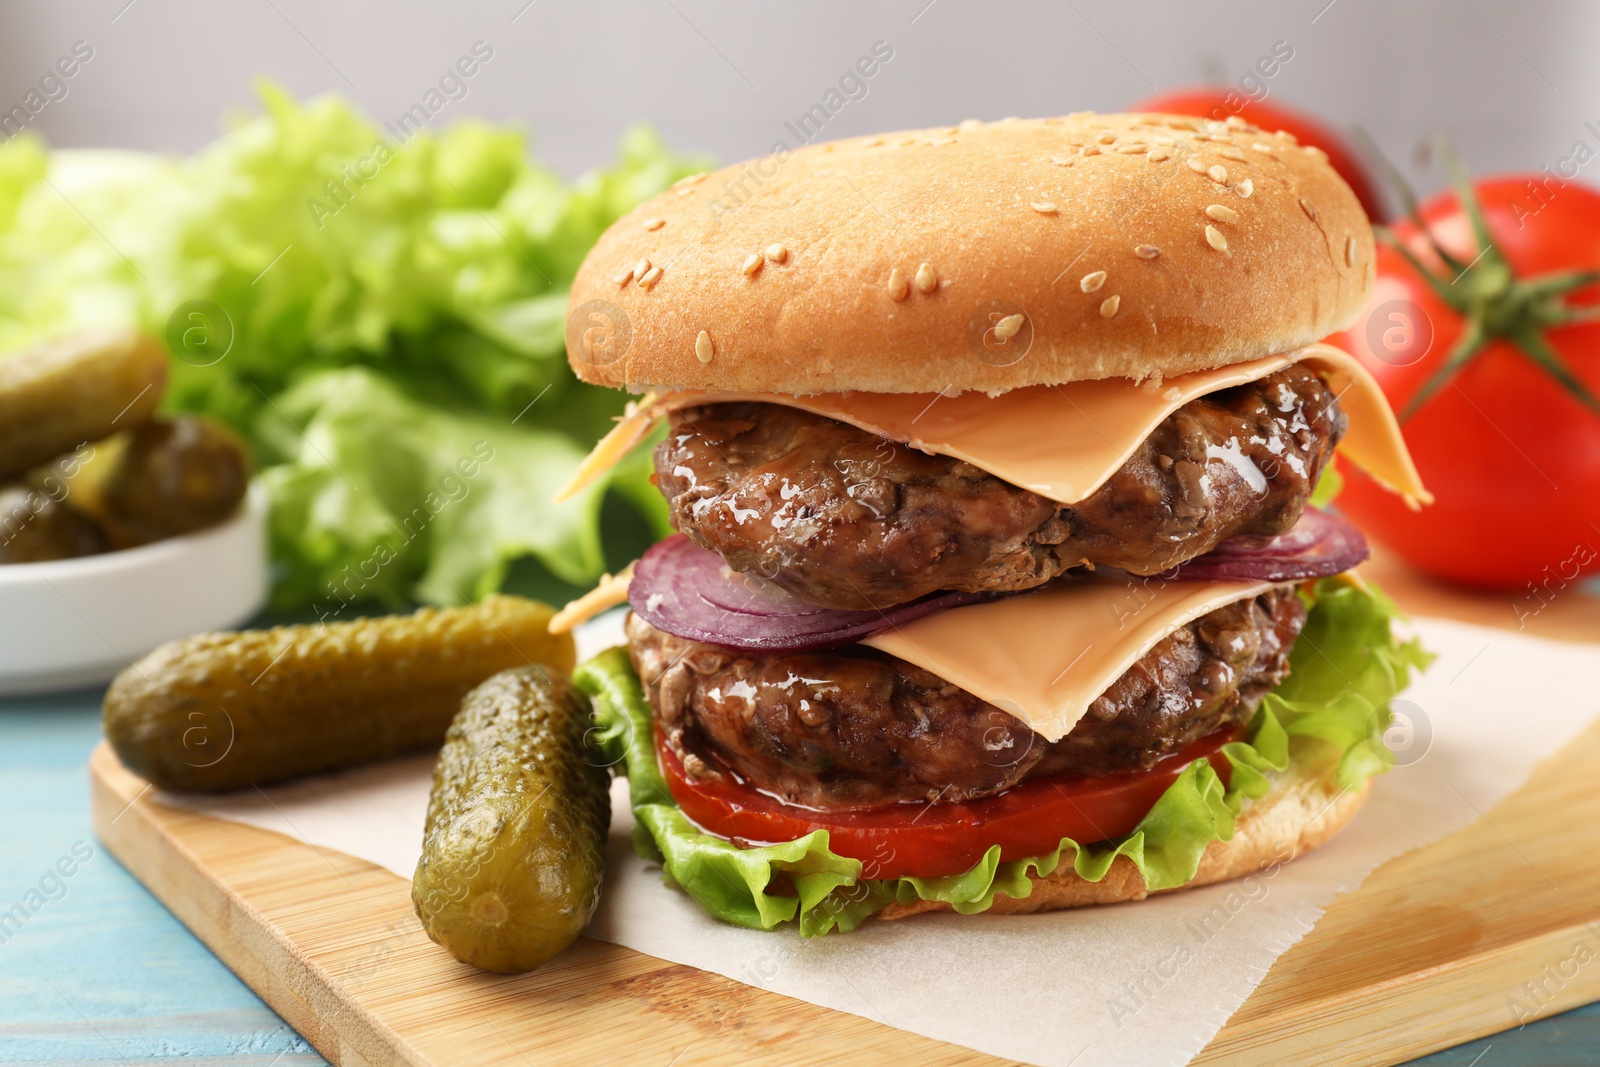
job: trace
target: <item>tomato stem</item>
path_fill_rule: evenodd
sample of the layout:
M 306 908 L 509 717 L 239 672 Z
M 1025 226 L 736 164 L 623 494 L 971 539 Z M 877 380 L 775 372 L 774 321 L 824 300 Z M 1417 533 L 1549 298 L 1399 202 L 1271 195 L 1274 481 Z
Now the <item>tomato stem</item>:
M 1539 296 L 1557 295 L 1581 287 L 1600 282 L 1600 270 L 1594 271 L 1563 271 L 1528 280 L 1523 283 L 1529 292 Z
M 1551 325 L 1568 325 L 1591 322 L 1600 321 L 1600 305 L 1577 307 L 1567 307 L 1560 318 Z
M 1406 208 L 1407 216 L 1449 276 L 1430 268 L 1407 242 L 1389 228 L 1377 227 L 1377 236 L 1423 278 L 1442 301 L 1463 317 L 1464 333 L 1445 362 L 1410 398 L 1399 417 L 1405 422 L 1494 340 L 1505 339 L 1591 411 L 1600 417 L 1600 402 L 1577 377 L 1546 338 L 1544 329 L 1600 320 L 1600 305 L 1569 305 L 1566 296 L 1581 288 L 1600 283 L 1600 270 L 1566 271 L 1520 280 L 1495 241 L 1469 173 L 1446 139 L 1437 136 L 1430 143 L 1443 163 L 1458 202 L 1473 231 L 1478 254 L 1465 264 L 1445 251 L 1423 217 L 1416 196 L 1398 170 L 1373 147 L 1373 152 Z
M 1487 254 L 1500 259 L 1500 253 L 1484 215 L 1469 173 L 1446 138 L 1437 134 L 1433 140 L 1435 150 L 1442 161 L 1450 182 L 1457 195 L 1458 201 L 1467 215 L 1475 235 L 1480 257 Z
M 1445 362 L 1411 397 L 1400 414 L 1400 421 L 1405 421 L 1441 388 L 1451 380 L 1458 371 L 1474 358 L 1488 341 L 1488 336 L 1479 320 L 1468 318 L 1465 328 L 1455 348 Z
M 1358 128 L 1358 135 L 1368 151 L 1370 158 L 1376 162 L 1385 179 L 1401 199 L 1404 214 L 1427 240 L 1435 256 L 1448 268 L 1459 275 L 1465 265 L 1455 258 L 1435 240 L 1432 233 L 1422 220 L 1420 203 L 1411 187 L 1399 170 L 1392 164 L 1365 130 Z M 1375 230 L 1380 239 L 1390 232 L 1380 225 Z M 1401 254 L 1408 254 L 1410 250 L 1404 249 Z
M 1441 300 L 1454 306 L 1457 301 L 1447 282 L 1427 267 L 1409 246 L 1387 227 L 1378 227 L 1375 231 L 1377 238 L 1398 253 L 1434 290 Z
M 1600 402 L 1579 381 L 1548 341 L 1541 330 L 1530 328 L 1522 328 L 1513 332 L 1510 337 L 1520 350 L 1564 386 L 1581 402 L 1596 414 L 1600 416 Z

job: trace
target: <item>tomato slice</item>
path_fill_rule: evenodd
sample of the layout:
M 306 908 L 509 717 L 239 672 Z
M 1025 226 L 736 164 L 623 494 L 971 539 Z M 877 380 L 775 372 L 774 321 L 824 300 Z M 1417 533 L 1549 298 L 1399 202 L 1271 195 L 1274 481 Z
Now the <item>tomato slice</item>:
M 1029 780 L 997 796 L 960 803 L 901 803 L 868 810 L 828 811 L 788 804 L 726 773 L 723 780 L 689 781 L 678 757 L 657 733 L 658 756 L 670 791 L 685 814 L 707 832 L 743 845 L 794 840 L 820 828 L 829 831 L 832 852 L 863 861 L 865 878 L 934 877 L 963 873 L 977 863 L 991 845 L 1000 844 L 1003 861 L 1052 852 L 1066 836 L 1085 844 L 1129 834 L 1180 773 L 1197 759 L 1209 759 L 1224 783 L 1228 783 L 1232 765 L 1220 748 L 1243 735 L 1244 727 L 1231 727 L 1200 738 L 1145 770 L 1089 778 L 1061 775 Z

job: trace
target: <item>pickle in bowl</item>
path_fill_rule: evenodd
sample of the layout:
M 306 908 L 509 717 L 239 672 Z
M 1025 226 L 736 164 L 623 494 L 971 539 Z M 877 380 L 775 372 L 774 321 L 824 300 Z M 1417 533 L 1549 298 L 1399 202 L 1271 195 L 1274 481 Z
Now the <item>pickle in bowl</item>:
M 247 446 L 229 429 L 206 417 L 182 415 L 169 418 L 158 418 L 100 443 L 94 453 L 66 483 L 82 509 L 97 518 L 116 548 L 132 547 L 212 527 L 230 518 L 238 509 L 249 487 L 251 467 Z
M 109 546 L 103 529 L 89 516 L 78 511 L 70 503 L 24 484 L 0 485 L 0 564 L 41 562 L 93 555 L 107 551 Z
M 0 360 L 0 478 L 14 477 L 89 442 L 98 441 L 118 431 L 142 425 L 152 417 L 164 393 L 168 368 L 166 350 L 159 340 L 138 331 L 119 329 L 87 332 L 44 343 Z

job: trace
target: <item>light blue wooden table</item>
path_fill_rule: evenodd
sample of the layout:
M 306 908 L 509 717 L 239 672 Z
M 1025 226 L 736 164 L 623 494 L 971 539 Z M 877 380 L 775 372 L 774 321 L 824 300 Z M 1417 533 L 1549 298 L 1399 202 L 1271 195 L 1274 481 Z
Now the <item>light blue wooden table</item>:
M 0 925 L 0 1063 L 121 1063 L 172 1058 L 188 1067 L 254 1064 L 285 1067 L 326 1062 L 226 968 L 98 845 L 90 829 L 85 771 L 87 756 L 99 738 L 98 691 L 51 698 L 0 702 L 0 915 L 19 903 L 39 905 L 20 926 Z M 1600 1063 L 1600 1004 L 1415 1061 L 1430 1067 L 1566 1067 Z M 47 875 L 65 856 L 69 861 L 52 876 Z

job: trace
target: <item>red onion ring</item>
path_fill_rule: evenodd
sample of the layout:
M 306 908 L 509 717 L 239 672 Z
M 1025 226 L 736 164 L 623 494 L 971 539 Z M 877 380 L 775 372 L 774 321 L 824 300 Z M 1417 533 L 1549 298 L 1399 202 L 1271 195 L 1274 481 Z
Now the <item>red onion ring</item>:
M 1157 576 L 1163 580 L 1196 581 L 1240 580 L 1293 581 L 1324 577 L 1344 572 L 1368 558 L 1371 550 L 1360 530 L 1340 516 L 1307 505 L 1295 526 L 1281 536 L 1242 535 L 1229 538 L 1207 553 L 1187 561 Z
M 754 575 L 732 571 L 718 553 L 698 547 L 680 533 L 655 545 L 639 560 L 629 587 L 629 605 L 650 626 L 678 637 L 744 651 L 796 652 L 844 645 L 938 611 L 1015 594 L 995 593 L 937 592 L 911 602 L 873 611 L 835 610 L 811 604 Z M 1370 550 L 1360 531 L 1343 518 L 1308 506 L 1295 526 L 1280 536 L 1243 535 L 1228 539 L 1211 551 L 1156 576 L 1164 580 L 1195 581 L 1245 580 L 1296 581 L 1339 574 L 1366 559 Z
M 810 604 L 755 575 L 731 571 L 718 553 L 698 547 L 680 533 L 655 545 L 638 561 L 628 590 L 631 609 L 651 627 L 682 638 L 740 650 L 771 652 L 795 652 L 843 645 L 946 608 L 996 599 L 1006 593 L 937 592 L 911 602 L 877 610 L 858 611 L 830 609 Z

